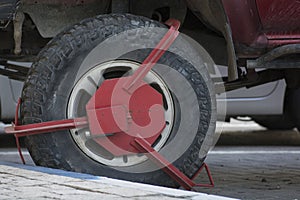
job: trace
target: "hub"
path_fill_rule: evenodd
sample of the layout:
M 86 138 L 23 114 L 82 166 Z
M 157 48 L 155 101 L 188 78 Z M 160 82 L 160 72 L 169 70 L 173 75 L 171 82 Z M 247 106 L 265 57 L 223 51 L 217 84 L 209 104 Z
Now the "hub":
M 131 77 L 124 77 L 104 81 L 102 85 L 88 103 L 86 107 L 90 129 L 92 139 L 115 156 L 129 155 L 131 154 L 142 153 L 135 148 L 130 144 L 137 138 L 143 138 L 148 142 L 150 146 L 157 140 L 162 131 L 165 127 L 165 121 L 162 95 L 149 85 L 144 82 L 140 83 L 136 90 L 131 93 L 125 90 L 123 86 L 129 81 Z

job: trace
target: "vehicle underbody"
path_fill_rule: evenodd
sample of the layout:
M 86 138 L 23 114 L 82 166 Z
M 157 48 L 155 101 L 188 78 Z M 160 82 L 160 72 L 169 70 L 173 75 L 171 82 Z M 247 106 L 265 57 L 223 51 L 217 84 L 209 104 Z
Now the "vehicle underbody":
M 112 13 L 130 13 L 143 16 L 157 20 L 164 21 L 169 18 L 175 18 L 180 20 L 183 25 L 181 32 L 185 33 L 194 39 L 206 49 L 212 57 L 217 65 L 229 65 L 228 77 L 223 79 L 230 82 L 224 85 L 227 91 L 247 86 L 251 87 L 284 78 L 287 80 L 288 87 L 297 88 L 300 84 L 298 80 L 298 70 L 290 70 L 290 68 L 299 68 L 299 62 L 297 54 L 299 52 L 299 45 L 284 46 L 277 50 L 277 54 L 272 52 L 267 55 L 270 61 L 266 62 L 257 61 L 252 60 L 258 58 L 277 46 L 300 43 L 299 34 L 297 29 L 298 21 L 291 21 L 289 27 L 294 26 L 296 31 L 286 31 L 274 32 L 270 31 L 265 35 L 256 33 L 253 20 L 248 14 L 249 7 L 244 6 L 236 1 L 229 1 L 223 3 L 230 20 L 234 21 L 240 13 L 245 13 L 242 22 L 247 25 L 245 27 L 234 26 L 233 28 L 239 30 L 230 30 L 233 27 L 227 28 L 228 20 L 222 5 L 217 1 L 198 1 L 188 0 L 186 5 L 184 1 L 164 1 L 163 5 L 160 1 L 154 1 L 150 4 L 146 1 L 127 1 L 94 0 L 80 1 L 73 0 L 65 1 L 39 0 L 24 0 L 20 1 L 6 1 L 11 3 L 11 6 L 5 6 L 6 0 L 1 7 L 2 18 L 1 23 L 3 28 L 0 32 L 1 44 L 0 53 L 3 65 L 5 60 L 26 61 L 33 61 L 35 57 L 51 38 L 55 36 L 64 29 L 83 19 L 101 14 Z M 253 38 L 246 37 L 240 33 L 244 27 L 248 30 Z M 235 4 L 240 7 L 239 13 L 229 12 Z M 253 68 L 261 68 L 270 69 L 265 72 L 255 73 Z M 239 32 L 236 35 L 238 41 L 233 42 L 231 31 Z M 245 75 L 239 67 L 248 67 L 249 74 Z M 17 4 L 19 5 L 18 12 L 14 15 L 13 13 Z M 9 71 L 4 71 L 0 74 L 10 74 Z M 290 19 L 296 18 L 291 14 Z M 248 59 L 251 64 L 246 65 Z M 249 3 L 251 7 L 256 6 Z M 223 54 L 225 50 L 228 54 Z

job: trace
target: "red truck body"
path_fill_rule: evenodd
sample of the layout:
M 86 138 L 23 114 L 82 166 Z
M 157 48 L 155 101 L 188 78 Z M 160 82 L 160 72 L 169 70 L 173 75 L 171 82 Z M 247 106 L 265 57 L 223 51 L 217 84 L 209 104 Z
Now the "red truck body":
M 223 4 L 230 23 L 235 44 L 244 44 L 251 47 L 262 48 L 272 48 L 279 45 L 300 43 L 300 1 L 296 0 L 223 0 Z

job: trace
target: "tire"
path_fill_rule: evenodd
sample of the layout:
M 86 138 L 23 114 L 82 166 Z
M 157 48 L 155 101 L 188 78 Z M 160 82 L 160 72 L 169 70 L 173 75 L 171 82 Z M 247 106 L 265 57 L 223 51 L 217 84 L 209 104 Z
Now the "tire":
M 291 108 L 290 107 L 291 103 L 290 102 L 292 99 L 293 94 L 292 96 L 290 89 L 286 89 L 284 100 L 284 104 L 283 113 L 282 115 L 260 116 L 254 116 L 253 119 L 255 122 L 264 127 L 270 130 L 290 130 L 296 127 L 295 123 L 292 119 L 291 113 L 293 112 Z
M 300 96 L 300 88 L 289 88 L 286 93 L 287 103 L 287 109 L 290 114 L 290 118 L 293 123 L 294 123 L 296 128 L 299 130 L 300 130 L 300 110 L 299 106 Z
M 294 128 L 295 126 L 295 125 L 287 115 L 278 115 L 274 116 L 263 116 L 255 117 L 254 120 L 255 122 L 264 127 L 270 130 L 290 130 Z
M 77 97 L 76 88 L 84 85 L 85 75 L 101 69 L 101 75 L 107 79 L 121 76 L 133 69 L 125 71 L 120 67 L 129 63 L 134 65 L 143 61 L 151 50 L 146 48 L 128 52 L 112 60 L 107 55 L 102 59 L 98 52 L 104 48 L 98 48 L 101 43 L 109 38 L 113 40 L 107 42 L 107 48 L 112 48 L 111 54 L 119 40 L 115 44 L 112 36 L 125 31 L 134 30 L 129 39 L 126 33 L 124 40 L 133 39 L 128 43 L 132 46 L 142 43 L 146 44 L 150 43 L 157 44 L 161 37 L 154 34 L 141 34 L 140 30 L 134 31 L 138 28 L 149 27 L 165 27 L 157 22 L 141 17 L 125 14 L 127 15 L 104 15 L 85 20 L 60 34 L 55 38 L 41 51 L 31 69 L 22 93 L 21 117 L 23 124 L 27 124 L 53 120 L 63 119 L 76 116 L 85 116 L 85 111 L 81 112 L 79 106 L 73 113 L 72 100 L 73 96 Z M 213 85 L 204 63 L 200 61 L 193 65 L 179 55 L 185 53 L 181 51 L 177 55 L 168 50 L 159 61 L 163 66 L 156 65 L 147 77 L 156 77 L 162 84 L 168 87 L 169 95 L 162 87 L 158 89 L 166 99 L 171 98 L 170 105 L 174 112 L 172 116 L 172 123 L 165 141 L 158 151 L 187 176 L 192 177 L 203 162 L 213 140 L 216 121 L 216 106 Z M 26 142 L 27 147 L 34 161 L 37 165 L 121 179 L 171 187 L 179 187 L 174 181 L 160 169 L 156 168 L 148 159 L 129 165 L 117 166 L 109 160 L 105 160 L 100 146 L 93 146 L 99 154 L 89 147 L 80 145 L 74 131 L 63 131 L 59 132 L 32 136 L 27 137 Z M 103 66 L 113 66 L 115 62 L 120 63 L 119 67 L 111 68 L 105 71 Z M 196 57 L 191 50 L 191 56 Z

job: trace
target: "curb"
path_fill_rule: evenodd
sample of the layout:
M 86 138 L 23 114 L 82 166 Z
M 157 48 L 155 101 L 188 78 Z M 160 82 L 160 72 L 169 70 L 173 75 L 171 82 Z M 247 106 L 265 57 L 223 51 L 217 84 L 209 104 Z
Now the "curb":
M 115 195 L 116 197 L 121 199 L 125 198 L 131 198 L 130 194 L 136 199 L 144 199 L 146 196 L 146 199 L 156 199 L 160 198 L 165 199 L 180 199 L 203 200 L 228 200 L 233 199 L 220 196 L 212 195 L 201 193 L 193 192 L 182 190 L 149 185 L 145 184 L 113 179 L 104 177 L 94 176 L 92 175 L 47 168 L 43 167 L 30 166 L 4 162 L 0 162 L 0 172 L 11 172 L 10 175 L 15 175 L 14 181 L 18 180 L 18 177 L 22 178 L 22 180 L 26 177 L 30 177 L 30 181 L 35 180 L 35 178 L 37 182 L 45 181 L 51 181 L 51 185 L 60 186 L 63 181 L 65 187 L 67 185 L 78 184 L 80 180 L 80 187 L 74 187 L 73 190 L 80 190 L 93 192 L 93 196 L 96 190 L 100 195 L 106 194 L 109 196 Z M 14 184 L 19 184 L 21 187 L 24 183 L 26 186 L 26 180 L 25 183 L 23 182 L 18 183 L 14 182 Z M 21 193 L 19 198 L 24 198 Z M 3 187 L 3 183 L 2 186 L 0 184 L 0 188 Z M 145 194 L 140 196 L 137 194 Z M 53 191 L 49 191 L 50 194 Z M 88 194 L 86 197 L 89 198 Z M 107 188 L 110 187 L 110 190 Z

